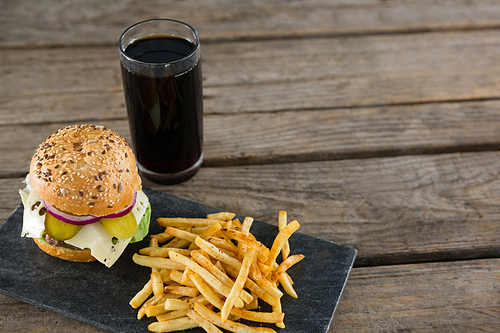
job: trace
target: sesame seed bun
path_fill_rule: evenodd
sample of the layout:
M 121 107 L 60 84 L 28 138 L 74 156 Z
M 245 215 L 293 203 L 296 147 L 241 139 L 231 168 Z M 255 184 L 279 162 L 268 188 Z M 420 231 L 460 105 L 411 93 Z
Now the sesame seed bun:
M 119 134 L 102 126 L 90 125 L 75 125 L 60 129 L 48 137 L 36 150 L 30 165 L 30 181 L 34 190 L 41 198 L 60 210 L 77 215 L 86 215 L 103 216 L 117 212 L 123 209 L 132 202 L 134 192 L 141 190 L 141 179 L 138 174 L 135 157 L 130 147 Z

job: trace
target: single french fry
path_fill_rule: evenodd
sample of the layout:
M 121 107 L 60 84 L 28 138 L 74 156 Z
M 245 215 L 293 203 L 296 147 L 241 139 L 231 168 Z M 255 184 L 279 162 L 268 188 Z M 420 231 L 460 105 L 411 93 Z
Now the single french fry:
M 165 286 L 164 289 L 164 293 L 169 293 L 178 295 L 191 297 L 195 297 L 199 295 L 199 291 L 195 288 L 191 287 L 177 286 Z
M 298 221 L 294 220 L 288 224 L 281 230 L 279 232 L 274 241 L 269 254 L 268 259 L 266 263 L 268 266 L 272 266 L 272 264 L 276 259 L 279 253 L 288 239 L 300 226 Z
M 149 237 L 157 239 L 158 243 L 164 243 L 169 241 L 173 239 L 174 237 L 171 235 L 165 233 L 162 233 L 158 234 L 152 235 Z
M 273 306 L 272 304 L 273 312 L 280 313 L 282 312 L 281 300 L 277 300 L 279 301 L 275 304 Z M 275 323 L 277 327 L 281 328 L 285 328 L 285 325 L 283 321 L 280 321 Z
M 236 228 L 241 229 L 242 225 L 240 221 L 238 221 L 240 220 L 236 218 L 232 220 L 232 223 Z
M 233 308 L 230 314 L 246 320 L 263 323 L 278 323 L 283 322 L 284 318 L 284 313 L 280 312 L 262 312 L 250 311 L 246 309 Z M 253 308 L 258 309 L 258 306 Z
M 279 214 L 278 222 L 278 226 L 279 230 L 281 230 L 285 228 L 287 224 L 287 215 L 286 211 L 280 211 Z M 288 239 L 283 246 L 282 250 L 281 251 L 283 260 L 287 259 L 290 253 L 290 247 Z
M 137 294 L 133 297 L 129 303 L 133 308 L 137 308 L 142 305 L 153 292 L 151 280 L 149 280 Z
M 203 317 L 215 325 L 232 332 L 239 333 L 276 333 L 276 331 L 272 329 L 263 327 L 255 327 L 249 326 L 236 322 L 230 320 L 226 320 L 226 322 L 223 322 L 220 316 L 199 302 L 194 303 L 194 310 L 200 314 Z
M 152 237 L 151 239 L 150 237 L 150 247 L 157 247 L 159 246 L 159 242 L 157 238 Z
M 151 281 L 153 293 L 155 296 L 164 294 L 164 286 L 162 277 L 160 272 L 152 272 L 151 275 Z
M 280 275 L 279 280 L 280 284 L 282 285 L 283 289 L 286 293 L 294 298 L 298 298 L 298 296 L 294 288 L 293 287 L 293 282 L 290 277 L 285 271 L 284 273 Z
M 271 295 L 277 298 L 281 298 L 284 294 L 279 290 L 277 286 L 265 278 L 263 277 L 254 282 Z
M 208 214 L 207 217 L 209 219 L 214 219 L 219 220 L 228 221 L 232 219 L 236 216 L 236 214 L 228 212 L 220 212 L 218 213 Z
M 178 248 L 170 247 L 147 247 L 139 250 L 139 254 L 146 255 L 154 257 L 168 257 L 168 252 L 171 251 L 175 251 L 184 255 L 189 256 L 191 250 Z
M 224 223 L 223 220 L 216 219 L 184 218 L 157 218 L 157 222 L 160 226 L 167 227 L 169 226 L 174 227 L 199 227 L 203 226 L 208 227 L 214 223 Z
M 173 227 L 169 227 L 171 226 L 167 227 L 166 228 L 165 232 L 177 238 L 186 240 L 190 242 L 194 242 L 194 239 L 199 235 L 189 232 Z
M 184 300 L 178 299 L 167 299 L 166 301 L 165 299 L 164 308 L 166 310 L 180 310 L 189 309 L 189 303 Z
M 297 263 L 301 261 L 305 256 L 301 254 L 297 254 L 295 255 L 289 256 L 286 260 L 281 263 L 278 267 L 272 274 L 270 280 L 272 282 L 277 282 L 282 273 L 286 272 L 290 267 Z
M 221 310 L 221 317 L 223 322 L 226 322 L 231 310 L 235 303 L 243 288 L 248 277 L 249 270 L 255 254 L 255 249 L 249 249 L 244 258 L 242 263 L 241 268 L 235 282 L 233 285 L 229 294 L 227 297 L 223 307 Z
M 224 333 L 220 330 L 213 324 L 204 318 L 199 314 L 195 311 L 191 309 L 189 309 L 186 314 L 208 333 Z
M 162 247 L 166 247 L 183 248 L 187 248 L 191 243 L 191 242 L 187 240 L 174 237 L 171 241 L 162 246 Z
M 161 277 L 164 284 L 171 282 L 173 280 L 170 277 L 171 270 L 170 269 L 166 269 L 162 268 L 160 271 Z
M 189 233 L 190 232 L 199 236 L 201 234 L 208 228 L 206 227 L 193 227 L 189 229 Z
M 217 222 L 211 225 L 202 232 L 199 236 L 205 239 L 207 239 L 211 237 L 221 229 L 222 229 L 222 225 L 219 223 Z
M 199 326 L 195 321 L 188 317 L 179 318 L 165 321 L 153 322 L 148 326 L 148 330 L 152 332 L 172 332 L 190 329 L 192 328 L 199 327 Z
M 247 235 L 249 234 L 250 230 L 254 220 L 252 217 L 245 217 L 245 218 L 242 224 L 241 225 L 241 232 Z
M 159 268 L 172 269 L 184 270 L 185 266 L 181 264 L 175 262 L 170 259 L 157 257 L 152 257 L 136 254 L 134 254 L 132 258 L 135 263 L 142 266 Z
M 188 276 L 187 278 L 187 272 L 190 270 L 187 266 L 182 275 L 181 281 L 181 284 L 187 285 L 187 284 L 189 280 Z
M 156 316 L 156 319 L 159 321 L 165 321 L 173 319 L 181 318 L 182 317 L 186 317 L 187 311 L 189 310 L 185 309 L 183 310 L 176 310 L 170 311 L 166 313 Z
M 249 235 L 250 229 L 254 219 L 250 217 L 246 217 L 241 225 L 240 230 L 243 234 L 248 235 Z M 238 255 L 241 261 L 243 259 L 248 249 L 248 246 L 242 242 L 238 242 Z

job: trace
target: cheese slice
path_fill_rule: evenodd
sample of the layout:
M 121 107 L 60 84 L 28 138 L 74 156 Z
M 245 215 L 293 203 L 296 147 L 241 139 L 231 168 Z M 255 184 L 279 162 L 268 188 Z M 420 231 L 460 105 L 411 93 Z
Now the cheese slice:
M 98 222 L 88 225 L 84 225 L 78 233 L 73 237 L 64 242 L 82 249 L 89 248 L 93 257 L 108 267 L 111 267 L 121 255 L 129 243 L 131 238 L 113 242 L 113 236 L 107 232 L 103 226 Z M 23 225 L 21 235 L 22 237 L 41 238 L 45 229 L 45 212 L 43 200 L 32 190 L 28 178 L 27 182 L 28 186 L 20 192 L 21 197 L 24 207 Z M 138 225 L 144 215 L 149 204 L 149 200 L 143 191 L 138 191 L 136 201 L 132 211 Z
M 113 245 L 113 236 L 98 222 L 84 226 L 75 236 L 65 241 L 68 244 L 81 248 L 89 248 L 93 257 L 108 267 L 111 267 L 121 255 L 129 243 L 131 239 L 119 240 Z
M 25 237 L 38 238 L 42 237 L 45 226 L 44 222 L 45 220 L 45 209 L 43 201 L 33 190 L 29 192 L 25 189 L 26 190 L 20 190 L 21 198 L 24 206 L 23 219 L 23 224 L 22 229 L 21 236 Z
M 97 222 L 92 224 L 86 225 L 73 237 L 64 241 L 68 244 L 81 248 L 89 248 L 93 257 L 108 267 L 111 267 L 121 255 L 129 243 L 131 238 L 123 240 L 117 240 L 115 244 L 113 244 L 113 236 L 99 223 Z M 149 202 L 147 197 L 142 190 L 137 193 L 136 203 L 132 211 L 136 220 L 137 224 L 139 224 L 145 212 Z

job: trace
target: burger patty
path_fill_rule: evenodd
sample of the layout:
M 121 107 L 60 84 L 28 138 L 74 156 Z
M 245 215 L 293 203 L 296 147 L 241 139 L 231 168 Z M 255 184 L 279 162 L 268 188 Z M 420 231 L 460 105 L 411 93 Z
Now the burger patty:
M 81 250 L 81 249 L 72 245 L 68 244 L 63 241 L 56 240 L 52 238 L 46 233 L 45 232 L 44 237 L 45 241 L 49 244 L 56 247 L 62 247 L 75 250 Z

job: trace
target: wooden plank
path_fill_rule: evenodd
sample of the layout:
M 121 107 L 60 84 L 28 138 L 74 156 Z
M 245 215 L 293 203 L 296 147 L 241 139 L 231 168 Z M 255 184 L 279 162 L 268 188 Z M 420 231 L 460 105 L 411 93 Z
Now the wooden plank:
M 396 36 L 380 36 L 339 38 L 323 38 L 294 41 L 266 41 L 208 44 L 203 49 L 204 97 L 205 114 L 229 114 L 247 112 L 267 112 L 328 109 L 335 108 L 472 100 L 495 99 L 500 98 L 500 53 L 496 50 L 500 42 L 500 37 L 496 31 L 475 31 Z M 116 47 L 97 47 L 93 48 L 64 48 L 33 50 L 0 50 L 0 72 L 5 74 L 0 82 L 0 124 L 52 122 L 79 122 L 89 120 L 122 119 L 126 116 Z
M 478 29 L 498 27 L 498 17 L 500 13 L 500 4 L 495 1 L 484 0 L 436 1 L 408 1 L 404 0 L 387 2 L 382 0 L 332 1 L 327 0 L 270 2 L 265 0 L 247 1 L 159 1 L 149 1 L 147 6 L 132 0 L 109 3 L 95 0 L 78 3 L 61 4 L 54 0 L 40 2 L 28 0 L 0 3 L 0 29 L 7 32 L 0 41 L 0 45 L 11 47 L 55 46 L 62 45 L 115 45 L 121 32 L 128 26 L 138 21 L 155 17 L 168 17 L 188 22 L 199 31 L 202 39 L 208 41 L 317 36 L 373 33 L 386 33 L 451 29 Z
M 498 132 L 500 101 L 484 101 L 480 102 L 447 103 L 367 108 L 294 111 L 270 113 L 247 113 L 224 115 L 206 114 L 204 123 L 205 137 L 205 166 L 220 166 L 326 160 L 450 152 L 482 150 L 496 150 L 500 148 L 500 138 Z M 20 125 L 4 126 L 0 132 L 0 177 L 17 176 L 27 172 L 32 155 L 37 146 L 50 134 L 59 128 L 71 123 L 54 122 L 43 125 Z M 127 120 L 105 120 L 108 116 L 104 115 L 99 121 L 90 120 L 90 122 L 105 125 L 121 134 L 131 143 Z M 92 105 L 93 101 L 89 100 L 88 104 Z
M 220 168 L 203 168 L 191 181 L 175 186 L 160 186 L 145 180 L 144 185 L 205 204 L 276 224 L 279 210 L 287 210 L 291 219 L 296 219 L 302 224 L 300 232 L 357 248 L 359 252 L 356 262 L 357 266 L 489 257 L 500 255 L 500 231 L 498 227 L 500 192 L 500 152 L 483 152 L 481 153 L 429 155 L 303 163 L 298 163 Z M 0 207 L 4 208 L 1 221 L 20 203 L 18 189 L 22 186 L 20 178 L 0 179 Z
M 2 324 L 2 330 L 9 332 L 26 332 L 45 331 L 65 333 L 78 333 L 82 332 L 97 333 L 103 333 L 108 332 L 90 325 L 82 323 L 55 313 L 14 299 L 4 295 L 0 294 L 0 321 Z
M 500 259 L 484 260 L 381 267 L 360 268 L 354 269 L 349 279 L 329 332 L 355 333 L 374 332 L 497 332 L 500 325 L 500 300 L 499 296 L 500 278 Z
M 496 332 L 500 324 L 498 315 L 500 308 L 498 293 L 500 277 L 500 259 L 471 261 L 376 267 L 354 268 L 350 276 L 330 328 L 329 332 L 362 332 Z M 97 333 L 103 331 L 52 312 L 0 295 L 0 321 L 4 330 L 11 331 L 26 331 L 50 329 L 51 332 L 88 332 Z

